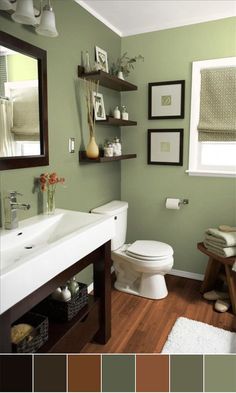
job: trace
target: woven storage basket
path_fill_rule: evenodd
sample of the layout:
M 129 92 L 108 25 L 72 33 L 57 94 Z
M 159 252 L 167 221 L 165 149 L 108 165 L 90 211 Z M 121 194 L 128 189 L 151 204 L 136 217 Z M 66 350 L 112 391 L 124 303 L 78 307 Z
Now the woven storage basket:
M 79 283 L 79 290 L 69 301 L 65 302 L 54 300 L 51 296 L 46 299 L 44 304 L 46 309 L 45 311 L 49 318 L 60 321 L 70 321 L 82 308 L 88 304 L 88 298 L 87 285 L 83 283 Z
M 33 353 L 37 351 L 48 339 L 48 318 L 42 315 L 30 312 L 28 312 L 13 324 L 16 325 L 22 323 L 31 325 L 34 329 L 30 334 L 26 336 L 17 344 L 12 344 L 12 351 L 16 353 Z

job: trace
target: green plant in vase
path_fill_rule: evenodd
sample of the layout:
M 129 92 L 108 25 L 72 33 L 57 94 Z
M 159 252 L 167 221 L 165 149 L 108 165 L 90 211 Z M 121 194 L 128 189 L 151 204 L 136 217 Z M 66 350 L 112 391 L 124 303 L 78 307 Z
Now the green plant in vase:
M 59 178 L 55 171 L 52 173 L 45 173 L 40 175 L 40 183 L 41 191 L 46 192 L 47 192 L 47 214 L 54 214 L 55 210 L 55 197 L 56 187 L 58 183 L 63 184 L 64 184 L 65 180 L 63 177 Z
M 117 59 L 116 62 L 113 62 L 110 68 L 110 72 L 114 75 L 117 75 L 120 79 L 124 79 L 124 77 L 127 77 L 134 68 L 134 64 L 138 61 L 136 60 L 140 60 L 144 61 L 144 57 L 142 55 L 134 56 L 136 57 L 131 57 L 127 56 L 127 52 L 125 52 L 122 56 Z

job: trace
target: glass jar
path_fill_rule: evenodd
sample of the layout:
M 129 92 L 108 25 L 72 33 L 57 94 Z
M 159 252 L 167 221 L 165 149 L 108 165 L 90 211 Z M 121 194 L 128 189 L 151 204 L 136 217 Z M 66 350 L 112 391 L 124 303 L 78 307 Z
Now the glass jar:
M 114 156 L 118 156 L 122 155 L 121 146 L 121 144 L 119 138 L 116 137 L 114 140 L 113 147 L 113 152 Z
M 127 107 L 123 105 L 121 108 L 121 116 L 122 120 L 128 120 L 129 116 L 128 112 L 127 111 Z

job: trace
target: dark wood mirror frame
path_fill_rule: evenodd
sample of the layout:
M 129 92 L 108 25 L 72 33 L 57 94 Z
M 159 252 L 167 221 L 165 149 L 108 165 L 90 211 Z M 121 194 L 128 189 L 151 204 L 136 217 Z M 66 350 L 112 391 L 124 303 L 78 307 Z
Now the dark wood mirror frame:
M 48 121 L 47 98 L 47 55 L 46 51 L 39 48 L 19 39 L 0 30 L 0 45 L 4 46 L 36 59 L 38 63 L 39 108 L 40 134 L 40 155 L 28 156 L 0 157 L 0 170 L 4 170 L 22 168 L 41 166 L 45 166 L 49 164 L 48 141 Z

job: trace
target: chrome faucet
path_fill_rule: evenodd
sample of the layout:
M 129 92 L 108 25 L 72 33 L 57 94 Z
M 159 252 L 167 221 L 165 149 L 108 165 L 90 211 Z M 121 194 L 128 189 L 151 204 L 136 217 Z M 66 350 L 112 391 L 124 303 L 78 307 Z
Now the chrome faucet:
M 22 203 L 18 203 L 17 201 L 17 197 L 18 195 L 22 196 L 22 194 L 21 194 L 16 191 L 11 191 L 9 192 L 8 192 L 4 199 L 5 222 L 5 229 L 13 229 L 18 227 L 18 221 L 17 210 L 26 210 L 30 209 L 30 204 Z

